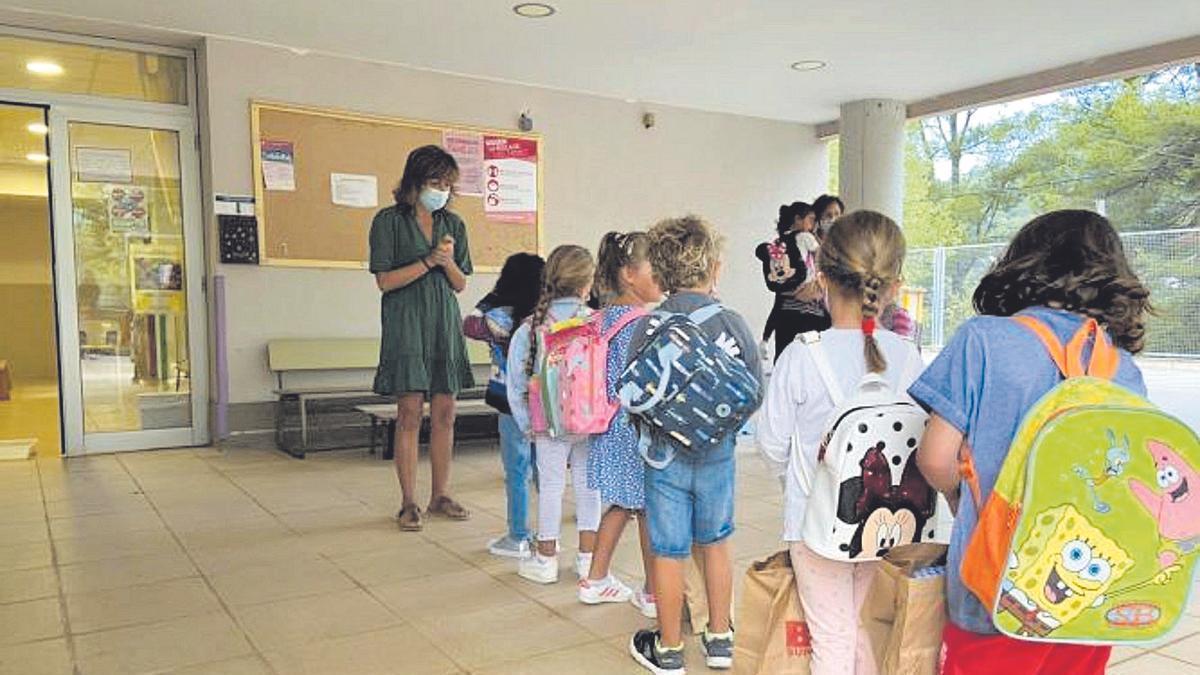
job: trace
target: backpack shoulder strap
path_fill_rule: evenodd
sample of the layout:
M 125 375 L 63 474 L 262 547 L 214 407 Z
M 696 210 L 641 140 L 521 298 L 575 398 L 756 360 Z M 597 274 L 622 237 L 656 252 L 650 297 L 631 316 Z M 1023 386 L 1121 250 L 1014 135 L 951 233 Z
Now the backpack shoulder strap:
M 819 377 L 834 403 L 835 407 L 840 407 L 844 400 L 844 394 L 834 374 L 831 366 L 821 344 L 820 335 L 816 330 L 801 334 L 800 340 L 809 351 L 817 370 Z
M 1033 316 L 1025 315 L 1013 316 L 1014 321 L 1033 332 L 1044 345 L 1050 357 L 1065 378 L 1088 376 L 1110 379 L 1115 375 L 1119 362 L 1119 356 L 1102 327 L 1092 318 L 1088 317 L 1065 347 L 1055 333 L 1043 322 Z M 1082 353 L 1089 339 L 1094 336 L 1091 358 L 1087 367 L 1083 366 Z
M 719 303 L 715 303 L 699 308 L 688 315 L 689 320 L 698 325 L 701 325 L 710 320 L 722 312 L 725 308 Z
M 602 338 L 605 342 L 609 341 L 615 337 L 620 331 L 633 322 L 647 316 L 646 310 L 640 307 L 635 307 L 622 315 L 608 330 L 603 333 Z

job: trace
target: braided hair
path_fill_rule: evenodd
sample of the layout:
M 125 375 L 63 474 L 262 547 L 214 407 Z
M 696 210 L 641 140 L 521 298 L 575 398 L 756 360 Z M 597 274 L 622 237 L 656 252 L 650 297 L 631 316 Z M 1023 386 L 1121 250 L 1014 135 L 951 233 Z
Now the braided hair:
M 829 282 L 845 296 L 861 298 L 864 340 L 864 356 L 869 372 L 882 373 L 887 369 L 886 360 L 874 336 L 877 319 L 882 313 L 886 290 L 900 281 L 901 270 L 906 251 L 904 236 L 896 223 L 881 213 L 861 209 L 837 219 L 827 233 L 818 255 L 818 268 Z
M 574 297 L 581 297 L 593 282 L 596 266 L 591 253 L 584 248 L 576 245 L 563 245 L 554 249 L 548 258 L 543 272 L 541 294 L 530 318 L 530 349 L 525 366 L 526 376 L 534 375 L 538 349 L 537 329 L 546 322 L 551 302 L 559 298 Z
M 1137 353 L 1144 348 L 1146 317 L 1154 312 L 1149 299 L 1150 291 L 1131 268 L 1116 230 L 1108 220 L 1099 214 L 1085 210 L 1058 210 L 1038 216 L 1021 228 L 1004 253 L 980 282 L 973 295 L 973 306 L 982 315 L 1010 316 L 1030 306 L 1050 306 L 1089 316 L 1105 326 L 1115 343 L 1131 353 Z

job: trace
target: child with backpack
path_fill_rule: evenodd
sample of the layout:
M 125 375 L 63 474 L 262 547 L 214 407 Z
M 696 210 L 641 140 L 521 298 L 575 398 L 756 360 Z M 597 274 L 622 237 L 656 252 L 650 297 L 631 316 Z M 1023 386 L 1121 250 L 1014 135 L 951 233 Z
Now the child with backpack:
M 590 252 L 580 246 L 564 245 L 554 249 L 546 261 L 540 298 L 532 316 L 514 334 L 508 354 L 508 398 L 514 418 L 524 437 L 534 439 L 538 480 L 538 525 L 536 549 L 518 562 L 518 575 L 528 580 L 544 584 L 557 583 L 559 571 L 557 554 L 567 470 L 571 469 L 575 501 L 579 546 L 575 565 L 578 576 L 584 576 L 590 567 L 600 516 L 600 495 L 587 485 L 587 474 L 589 443 L 587 436 L 551 436 L 544 432 L 535 434 L 530 397 L 539 394 L 530 390 L 531 379 L 543 369 L 539 353 L 550 325 L 572 319 L 584 319 L 592 312 L 585 306 L 592 289 L 596 266 Z
M 731 611 L 733 577 L 728 539 L 733 532 L 736 431 L 761 402 L 761 366 L 754 334 L 741 316 L 720 306 L 714 294 L 720 270 L 720 240 L 708 223 L 693 215 L 662 221 L 649 230 L 649 257 L 653 278 L 668 296 L 659 309 L 661 313 L 640 323 L 631 348 L 631 361 L 622 377 L 622 404 L 637 416 L 645 468 L 646 515 L 653 554 L 659 630 L 641 630 L 631 638 L 629 649 L 637 663 L 654 673 L 684 673 L 682 610 L 684 599 L 685 564 L 695 544 L 701 549 L 710 620 L 700 639 L 709 668 L 731 668 L 734 640 Z M 663 363 L 659 388 L 639 378 Z
M 487 385 L 486 402 L 499 412 L 498 424 L 501 450 L 501 459 L 505 474 L 508 533 L 490 541 L 487 548 L 493 556 L 523 558 L 529 555 L 528 503 L 532 458 L 532 445 L 513 418 L 507 398 L 507 358 L 509 342 L 515 329 L 531 314 L 538 301 L 544 260 L 536 254 L 516 253 L 506 260 L 494 289 L 477 304 L 473 313 L 464 319 L 464 334 L 469 338 L 485 342 L 489 345 L 492 363 L 492 375 Z
M 638 452 L 638 437 L 627 414 L 622 410 L 615 415 L 608 430 L 592 437 L 588 466 L 588 486 L 597 489 L 606 508 L 602 517 L 589 574 L 579 582 L 578 598 L 584 604 L 629 601 L 650 619 L 657 616 L 653 587 L 653 562 L 649 541 L 649 532 L 645 522 L 644 463 Z M 663 296 L 653 277 L 648 259 L 648 236 L 643 232 L 618 233 L 610 231 L 600 242 L 595 288 L 609 301 L 601 311 L 601 329 L 607 333 L 624 320 L 641 316 L 646 305 L 659 302 Z M 645 584 L 635 592 L 609 573 L 611 560 L 626 525 L 634 516 L 638 519 L 645 577 Z M 605 384 L 607 397 L 618 400 L 617 381 L 626 364 L 636 324 L 628 323 L 614 334 L 608 344 Z
M 963 565 L 977 533 L 1003 507 L 1001 471 L 1025 474 L 1025 466 L 1005 461 L 1029 448 L 1026 420 L 1067 385 L 1105 392 L 1096 402 L 1146 395 L 1143 379 L 1131 356 L 1143 348 L 1150 293 L 1130 267 L 1115 229 L 1104 217 L 1086 210 L 1065 210 L 1044 214 L 1025 224 L 974 292 L 974 305 L 980 315 L 965 322 L 909 393 L 932 413 L 918 453 L 920 468 L 930 483 L 958 505 L 948 559 L 944 673 L 950 675 L 998 673 L 1101 674 L 1112 651 L 1100 634 L 1085 635 L 1078 643 L 1030 642 L 1000 634 L 1002 612 L 990 603 L 998 588 L 987 589 L 988 605 L 981 601 L 975 579 L 986 565 Z M 1155 537 L 1154 526 L 1127 533 L 1118 541 L 1105 543 L 1104 529 L 1143 515 L 1131 496 L 1136 480 L 1125 477 L 1138 461 L 1145 462 L 1145 478 L 1153 484 L 1158 456 L 1153 442 L 1130 445 L 1129 435 L 1105 427 L 1119 424 L 1121 415 L 1110 407 L 1092 423 L 1070 432 L 1066 445 L 1054 449 L 1062 465 L 1048 481 L 1032 477 L 1024 489 L 1045 488 L 1066 517 L 1058 522 L 1039 574 L 1020 584 L 1013 603 L 999 606 L 1021 616 L 1023 635 L 1048 640 L 1072 628 L 1078 615 L 1095 629 L 1122 618 L 1111 583 L 1122 574 L 1130 581 L 1128 553 L 1139 536 Z M 1015 575 L 1027 555 L 1043 549 L 1032 537 L 1019 547 L 996 552 L 1001 574 L 1010 564 Z M 1178 487 L 1170 472 L 1159 470 L 1157 486 L 1165 493 Z M 1049 511 L 1032 510 L 1042 526 L 1056 521 Z M 1010 526 L 1019 532 L 1025 519 L 1011 512 Z M 1181 575 L 1180 603 L 1191 580 Z M 1029 454 L 1031 466 L 1046 453 Z M 1085 373 L 1094 378 L 1062 379 Z M 1136 631 L 1136 623 L 1118 630 Z M 1065 415 L 1054 423 L 1070 424 Z
M 927 533 L 937 496 L 917 475 L 913 450 L 926 417 L 903 393 L 921 372 L 922 363 L 914 345 L 877 325 L 885 301 L 899 284 L 906 246 L 901 230 L 890 218 L 872 211 L 856 211 L 839 218 L 826 232 L 819 256 L 817 279 L 828 298 L 833 327 L 819 333 L 806 333 L 786 348 L 774 368 L 758 423 L 757 440 L 764 457 L 776 467 L 785 484 L 784 540 L 788 542 L 799 593 L 812 639 L 811 671 L 815 674 L 842 673 L 871 674 L 877 670 L 867 633 L 860 626 L 860 613 L 882 550 L 893 545 L 909 543 Z M 891 499 L 902 491 L 914 497 L 910 500 Z M 855 432 L 866 438 L 857 452 Z M 896 491 L 893 470 L 902 476 Z

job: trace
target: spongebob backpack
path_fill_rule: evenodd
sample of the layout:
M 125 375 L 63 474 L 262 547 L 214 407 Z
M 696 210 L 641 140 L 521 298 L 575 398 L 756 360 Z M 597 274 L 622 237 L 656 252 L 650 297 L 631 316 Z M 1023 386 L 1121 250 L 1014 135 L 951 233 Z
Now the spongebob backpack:
M 1089 318 L 1064 348 L 1051 329 L 1031 316 L 1013 318 L 1036 334 L 1065 378 L 1028 411 L 1014 438 L 990 496 L 980 510 L 980 487 L 969 455 L 962 457 L 962 470 L 979 512 L 979 522 L 966 548 L 961 570 L 964 584 L 992 611 L 992 621 L 1002 633 L 1023 640 L 1084 644 L 1136 644 L 1156 640 L 1170 631 L 1186 611 L 1200 544 L 1200 492 L 1200 440 L 1190 428 L 1141 397 L 1112 383 L 1120 356 L 1096 321 Z M 1086 369 L 1083 364 L 1084 346 L 1094 343 Z

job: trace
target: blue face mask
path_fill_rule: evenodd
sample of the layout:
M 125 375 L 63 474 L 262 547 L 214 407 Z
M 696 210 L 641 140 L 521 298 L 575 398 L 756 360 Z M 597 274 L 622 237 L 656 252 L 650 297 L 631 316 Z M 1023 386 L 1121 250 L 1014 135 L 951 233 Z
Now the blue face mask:
M 433 212 L 444 208 L 448 201 L 451 193 L 447 191 L 436 190 L 431 188 L 426 188 L 421 191 L 419 198 L 420 202 L 428 211 Z

